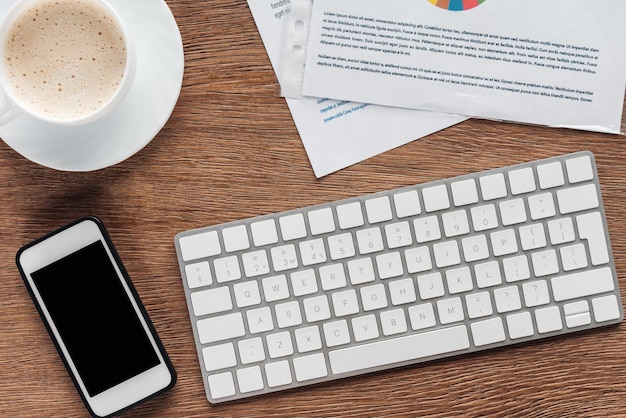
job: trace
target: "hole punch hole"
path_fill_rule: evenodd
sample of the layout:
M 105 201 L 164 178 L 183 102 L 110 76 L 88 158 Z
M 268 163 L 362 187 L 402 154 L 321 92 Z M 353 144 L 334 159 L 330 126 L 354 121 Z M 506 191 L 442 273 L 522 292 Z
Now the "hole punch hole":
M 294 22 L 294 28 L 296 32 L 303 32 L 305 29 L 305 24 L 303 20 L 299 19 L 298 20 Z
M 299 52 L 303 50 L 302 45 L 298 44 L 294 44 L 292 48 L 293 52 Z

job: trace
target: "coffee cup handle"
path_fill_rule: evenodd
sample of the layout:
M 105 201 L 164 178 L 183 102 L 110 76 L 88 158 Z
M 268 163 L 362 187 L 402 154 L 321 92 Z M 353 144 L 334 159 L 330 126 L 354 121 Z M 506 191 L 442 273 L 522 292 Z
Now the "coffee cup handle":
M 0 126 L 5 125 L 16 117 L 19 113 L 18 109 L 8 98 L 2 89 L 0 89 Z

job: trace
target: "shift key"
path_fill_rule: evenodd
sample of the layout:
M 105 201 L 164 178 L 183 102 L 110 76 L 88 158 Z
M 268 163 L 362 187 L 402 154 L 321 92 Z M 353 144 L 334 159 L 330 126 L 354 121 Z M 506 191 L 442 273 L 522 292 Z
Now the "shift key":
M 555 301 L 559 302 L 593 295 L 613 291 L 615 287 L 612 270 L 608 267 L 594 270 L 589 270 L 577 273 L 556 277 L 551 280 L 553 291 Z

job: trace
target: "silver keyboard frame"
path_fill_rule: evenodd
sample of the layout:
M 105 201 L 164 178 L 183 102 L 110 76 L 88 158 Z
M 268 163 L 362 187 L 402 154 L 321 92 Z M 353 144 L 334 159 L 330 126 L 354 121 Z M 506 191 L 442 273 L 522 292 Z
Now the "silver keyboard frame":
M 202 377 L 209 402 L 215 404 L 268 393 L 282 391 L 290 389 L 343 378 L 415 364 L 438 359 L 468 354 L 500 347 L 526 343 L 536 340 L 540 340 L 561 335 L 573 333 L 620 323 L 623 319 L 624 315 L 615 266 L 610 240 L 595 159 L 592 153 L 588 151 L 574 153 L 568 154 L 480 172 L 473 173 L 456 177 L 379 192 L 302 208 L 255 217 L 222 224 L 184 231 L 175 236 L 175 245 L 186 299 L 188 305 L 190 318 L 198 355 Z M 393 219 L 383 223 L 372 224 L 371 226 L 379 226 L 406 220 L 410 221 L 418 217 L 449 212 L 457 208 L 463 208 L 467 209 L 485 204 L 496 203 L 500 201 L 533 194 L 533 192 L 519 195 L 511 195 L 508 176 L 504 175 L 508 193 L 505 198 L 486 201 L 482 199 L 478 178 L 487 175 L 507 172 L 526 167 L 533 167 L 533 171 L 537 188 L 535 193 L 552 191 L 554 195 L 563 186 L 550 189 L 540 190 L 537 175 L 536 167 L 549 162 L 561 161 L 566 184 L 568 184 L 567 173 L 565 166 L 565 160 L 586 155 L 590 157 L 594 173 L 594 179 L 587 182 L 596 184 L 598 193 L 599 207 L 594 209 L 573 214 L 559 215 L 555 195 L 555 206 L 557 206 L 557 213 L 554 217 L 541 220 L 533 221 L 529 215 L 526 224 L 537 223 L 545 224 L 550 220 L 562 217 L 578 215 L 582 213 L 597 212 L 601 213 L 610 261 L 602 267 L 610 267 L 613 274 L 614 284 L 614 291 L 582 298 L 588 301 L 602 295 L 613 294 L 617 296 L 620 314 L 620 318 L 596 324 L 592 314 L 592 320 L 590 324 L 570 329 L 564 324 L 563 329 L 545 334 L 539 334 L 536 330 L 536 324 L 533 316 L 533 324 L 535 328 L 535 334 L 530 337 L 525 337 L 511 341 L 507 332 L 505 342 L 478 347 L 474 346 L 471 334 L 470 323 L 496 317 L 504 317 L 508 314 L 519 312 L 531 312 L 538 308 L 543 308 L 556 305 L 560 306 L 574 301 L 555 302 L 552 297 L 552 291 L 550 286 L 551 300 L 549 304 L 533 308 L 528 308 L 524 306 L 523 296 L 520 296 L 522 301 L 522 309 L 508 313 L 499 314 L 495 308 L 492 316 L 470 320 L 464 304 L 465 320 L 446 325 L 441 325 L 438 320 L 435 327 L 417 331 L 413 331 L 409 323 L 407 333 L 385 337 L 382 332 L 380 322 L 378 321 L 380 339 L 358 343 L 353 341 L 346 345 L 329 348 L 323 344 L 322 350 L 316 352 L 324 352 L 329 372 L 328 376 L 303 382 L 297 382 L 292 368 L 293 382 L 288 385 L 272 388 L 266 387 L 262 390 L 251 393 L 242 394 L 237 390 L 236 395 L 222 399 L 212 399 L 207 381 L 209 374 L 204 368 L 202 349 L 205 345 L 200 344 L 196 323 L 200 318 L 195 316 L 192 308 L 191 295 L 194 290 L 188 288 L 184 265 L 219 257 L 225 255 L 223 241 L 219 241 L 222 245 L 222 254 L 218 256 L 198 259 L 186 262 L 182 258 L 179 240 L 184 237 L 210 231 L 219 231 L 220 238 L 222 229 L 244 224 L 248 226 L 248 231 L 251 248 L 247 250 L 228 253 L 230 255 L 237 255 L 241 263 L 241 254 L 254 250 L 249 224 L 268 219 L 275 219 L 279 242 L 275 244 L 257 248 L 270 248 L 313 238 L 325 238 L 329 236 L 348 231 L 353 231 L 370 227 L 365 211 L 364 205 L 362 205 L 363 216 L 365 224 L 360 227 L 343 230 L 339 229 L 336 211 L 333 209 L 337 229 L 333 232 L 313 236 L 309 233 L 307 237 L 301 240 L 283 241 L 280 232 L 279 218 L 286 215 L 309 212 L 308 211 L 341 205 L 353 202 L 363 202 L 369 199 L 384 196 L 389 196 L 393 207 L 393 195 L 402 192 L 445 184 L 447 188 L 451 205 L 449 209 L 433 212 L 425 212 L 422 196 L 419 192 L 422 214 L 406 218 L 398 218 L 393 210 Z M 328 352 L 334 350 L 384 339 L 393 339 L 408 335 L 461 325 L 467 326 L 470 343 L 469 349 L 412 360 L 336 375 L 332 375 L 328 361 Z M 456 182 L 469 179 L 475 179 L 479 192 L 479 202 L 469 205 L 455 207 L 452 200 L 450 184 Z M 470 233 L 462 236 L 447 238 L 442 228 L 442 237 L 437 241 L 433 241 L 421 244 L 415 244 L 415 231 L 411 230 L 414 245 L 431 247 L 438 242 L 455 239 L 459 241 L 466 236 L 476 235 L 494 232 L 512 228 L 517 229 L 525 224 L 509 226 L 503 226 L 498 213 L 499 227 L 482 232 L 474 232 L 470 222 Z M 353 233 L 356 253 L 353 258 L 335 261 L 328 257 L 326 263 L 318 264 L 311 266 L 304 266 L 300 264 L 298 268 L 281 272 L 274 272 L 270 261 L 270 273 L 249 280 L 258 280 L 280 274 L 287 274 L 312 268 L 316 269 L 326 264 L 334 264 L 360 257 L 356 243 L 356 238 Z M 318 293 L 296 298 L 290 290 L 290 298 L 270 303 L 263 301 L 258 305 L 241 310 L 256 308 L 296 300 L 300 300 L 318 295 L 354 288 L 358 289 L 359 285 L 353 286 L 348 279 L 346 288 L 326 292 L 319 286 Z M 513 256 L 513 254 L 501 257 L 496 257 L 491 253 L 488 259 L 468 263 L 462 260 L 460 265 L 445 268 L 441 270 L 491 261 Z M 445 285 L 445 295 L 439 298 L 426 300 L 433 303 L 439 300 L 466 294 L 467 292 L 451 295 Z M 366 255 L 373 257 L 380 254 L 402 251 L 410 247 L 396 249 L 385 248 L 382 252 Z M 241 340 L 265 334 L 250 334 L 249 330 L 246 330 L 246 335 L 235 340 Z M 520 285 L 520 295 L 522 295 L 521 286 L 526 281 L 535 279 L 531 268 L 531 278 L 527 280 L 513 283 Z M 330 320 L 313 323 L 319 325 L 337 320 L 337 316 L 331 316 Z M 364 285 L 370 285 L 392 280 L 388 279 L 382 280 L 377 277 L 375 281 Z M 487 290 L 512 284 L 506 282 L 503 277 L 503 282 L 501 286 L 490 287 L 481 290 Z M 235 305 L 231 311 L 221 312 L 219 315 L 240 311 Z M 285 358 L 291 359 L 299 355 L 294 341 L 294 355 Z M 408 274 L 405 267 L 405 274 L 397 279 L 417 276 L 414 274 Z M 584 242 L 577 234 L 576 240 L 567 245 Z M 363 311 L 357 314 L 340 318 L 348 320 L 352 317 L 362 315 Z M 530 251 L 523 251 L 518 244 L 519 249 L 517 254 L 530 254 Z M 417 299 L 416 304 L 423 303 L 416 288 Z M 237 281 L 221 284 L 230 286 L 232 295 L 232 287 Z M 280 360 L 272 360 L 268 358 L 264 362 L 254 363 L 261 364 Z M 543 249 L 554 248 L 548 240 L 547 245 Z M 308 231 L 310 231 L 306 215 L 304 216 Z M 545 276 L 540 278 L 548 281 L 552 276 Z M 434 262 L 431 272 L 438 270 Z M 307 324 L 306 319 L 303 314 L 303 327 Z M 210 286 L 196 289 L 195 291 L 210 288 Z M 291 327 L 280 330 L 283 331 L 299 327 Z M 587 253 L 589 258 L 588 246 L 584 243 Z M 279 332 L 277 328 L 267 333 Z M 390 303 L 387 309 L 395 309 Z M 322 341 L 324 341 L 323 333 L 320 329 Z M 384 311 L 384 309 L 367 313 Z M 237 367 L 232 368 L 233 374 Z M 561 315 L 563 320 L 563 313 L 561 308 Z M 526 203 L 526 210 L 528 213 L 528 207 Z M 592 269 L 591 265 L 586 269 Z M 331 305 L 331 313 L 333 309 Z

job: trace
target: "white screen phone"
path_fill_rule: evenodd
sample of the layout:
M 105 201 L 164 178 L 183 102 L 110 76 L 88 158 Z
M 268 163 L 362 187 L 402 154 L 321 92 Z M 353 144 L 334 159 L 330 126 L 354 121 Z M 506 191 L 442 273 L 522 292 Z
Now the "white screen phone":
M 129 408 L 172 387 L 176 380 L 176 373 L 121 262 L 101 221 L 94 217 L 87 217 L 76 221 L 20 249 L 17 255 L 17 265 L 35 304 L 62 359 L 91 415 L 95 417 L 107 417 Z

